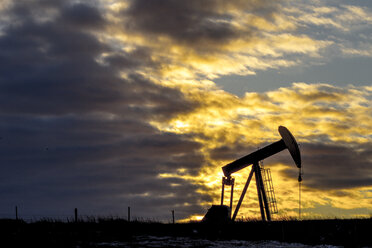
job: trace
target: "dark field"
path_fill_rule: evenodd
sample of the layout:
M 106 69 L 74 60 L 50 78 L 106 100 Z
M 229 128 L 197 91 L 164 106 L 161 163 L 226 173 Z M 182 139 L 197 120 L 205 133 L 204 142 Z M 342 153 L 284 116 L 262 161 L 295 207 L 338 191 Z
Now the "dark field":
M 101 244 L 113 242 L 126 242 L 130 244 L 137 236 L 182 237 L 211 240 L 245 240 L 254 241 L 271 240 L 289 243 L 298 243 L 310 245 L 331 245 L 349 247 L 372 247 L 372 219 L 349 219 L 288 221 L 260 222 L 256 221 L 231 223 L 223 225 L 210 225 L 203 223 L 166 224 L 151 222 L 144 222 L 136 221 L 130 222 L 120 219 L 102 219 L 77 222 L 64 222 L 51 220 L 28 223 L 21 220 L 10 220 L 4 219 L 0 221 L 1 241 L 1 247 L 50 247 L 99 247 L 108 247 Z M 140 247 L 134 244 L 128 247 Z

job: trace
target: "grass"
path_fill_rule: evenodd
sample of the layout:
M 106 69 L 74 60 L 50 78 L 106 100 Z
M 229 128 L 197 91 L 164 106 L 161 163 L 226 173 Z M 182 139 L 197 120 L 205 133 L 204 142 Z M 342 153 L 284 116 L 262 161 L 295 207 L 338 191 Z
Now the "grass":
M 46 218 L 38 221 L 28 223 L 22 220 L 0 219 L 1 247 L 30 247 L 32 243 L 40 247 L 91 247 L 91 243 L 119 241 L 127 241 L 138 235 L 169 236 L 214 239 L 229 240 L 233 239 L 242 240 L 274 240 L 293 243 L 293 242 L 314 245 L 326 244 L 353 247 L 372 246 L 372 239 L 370 235 L 372 228 L 372 218 L 352 219 L 326 219 L 296 220 L 284 218 L 270 222 L 263 222 L 256 220 L 245 219 L 232 223 L 213 225 L 199 222 L 164 224 L 152 219 L 139 219 L 129 222 L 125 219 L 114 217 L 91 217 L 77 222 Z

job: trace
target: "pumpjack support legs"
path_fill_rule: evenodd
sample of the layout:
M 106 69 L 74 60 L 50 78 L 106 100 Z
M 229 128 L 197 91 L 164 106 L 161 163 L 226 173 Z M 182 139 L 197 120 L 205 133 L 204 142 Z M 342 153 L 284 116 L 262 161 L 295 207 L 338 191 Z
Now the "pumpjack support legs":
M 223 205 L 224 199 L 224 190 L 225 186 L 224 188 L 225 184 L 225 177 L 222 177 L 222 185 L 221 200 L 221 205 Z
M 232 221 L 234 221 L 240 208 L 240 207 L 245 195 L 251 180 L 254 172 L 253 168 L 252 168 L 246 183 L 243 189 L 242 193 L 240 197 L 237 205 L 234 212 L 232 219 Z
M 231 186 L 230 199 L 230 214 L 231 214 L 233 202 L 233 198 L 234 184 L 235 180 L 234 178 L 229 176 L 230 177 L 222 177 L 222 188 L 221 201 L 221 205 L 223 205 L 224 199 L 224 191 L 225 185 L 227 185 Z M 231 218 L 231 215 L 230 216 Z
M 247 190 L 251 180 L 254 173 L 255 175 L 256 185 L 261 215 L 263 221 L 271 221 L 271 216 L 265 189 L 263 180 L 262 178 L 261 169 L 258 162 L 255 162 L 248 177 L 247 181 L 244 187 L 241 195 L 232 217 L 232 221 L 235 220 Z M 230 210 L 232 211 L 233 196 L 234 184 L 234 178 L 230 177 L 222 177 L 222 188 L 221 201 L 221 205 L 223 205 L 224 199 L 224 189 L 225 185 L 231 185 L 230 206 Z
M 255 170 L 255 174 L 257 190 L 258 198 L 260 207 L 261 215 L 263 221 L 267 221 L 265 220 L 271 221 L 271 216 L 266 194 L 265 189 L 263 182 L 261 171 L 258 162 L 254 162 L 252 170 L 253 168 Z

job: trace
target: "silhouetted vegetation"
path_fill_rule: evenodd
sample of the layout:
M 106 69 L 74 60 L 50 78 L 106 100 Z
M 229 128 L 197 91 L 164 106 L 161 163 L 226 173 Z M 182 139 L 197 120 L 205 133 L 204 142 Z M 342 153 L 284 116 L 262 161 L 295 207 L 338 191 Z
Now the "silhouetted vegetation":
M 0 219 L 1 243 L 1 247 L 30 247 L 35 244 L 39 247 L 93 247 L 100 242 L 124 241 L 129 242 L 135 237 L 140 235 L 186 237 L 216 240 L 229 240 L 233 239 L 242 240 L 274 240 L 291 243 L 293 242 L 314 245 L 325 244 L 346 246 L 351 247 L 372 246 L 371 230 L 372 226 L 372 218 L 366 219 L 301 220 L 292 220 L 265 222 L 257 221 L 241 221 L 220 225 L 197 222 L 169 224 L 162 223 L 150 220 L 135 221 L 129 222 L 123 219 L 115 218 L 96 218 L 92 217 L 87 220 L 75 222 L 46 219 L 30 223 L 20 220 Z

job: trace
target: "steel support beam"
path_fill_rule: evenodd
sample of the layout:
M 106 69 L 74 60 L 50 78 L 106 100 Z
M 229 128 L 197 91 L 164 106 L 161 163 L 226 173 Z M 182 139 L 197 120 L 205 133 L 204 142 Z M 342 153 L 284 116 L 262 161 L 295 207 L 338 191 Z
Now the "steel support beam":
M 262 177 L 262 175 L 260 167 L 258 165 L 258 170 L 257 170 L 259 174 L 258 179 L 259 177 L 260 182 L 260 186 L 262 195 L 262 198 L 264 205 L 266 213 L 266 217 L 268 221 L 271 221 L 271 217 L 270 210 L 268 204 L 266 193 L 263 180 Z
M 237 205 L 233 215 L 232 220 L 233 221 L 235 220 L 241 205 L 251 180 L 254 172 L 254 171 L 253 167 L 250 172 L 249 176 L 243 190 Z
M 260 209 L 262 220 L 262 221 L 266 221 L 265 214 L 265 212 L 263 202 L 261 191 L 260 181 L 259 176 L 259 171 L 258 173 L 259 167 L 258 162 L 254 162 L 253 167 L 253 168 L 255 172 L 255 176 L 257 191 L 258 198 Z
M 225 180 L 223 176 L 222 178 L 222 185 L 221 200 L 221 205 L 223 205 L 224 197 L 224 192 L 225 184 Z

